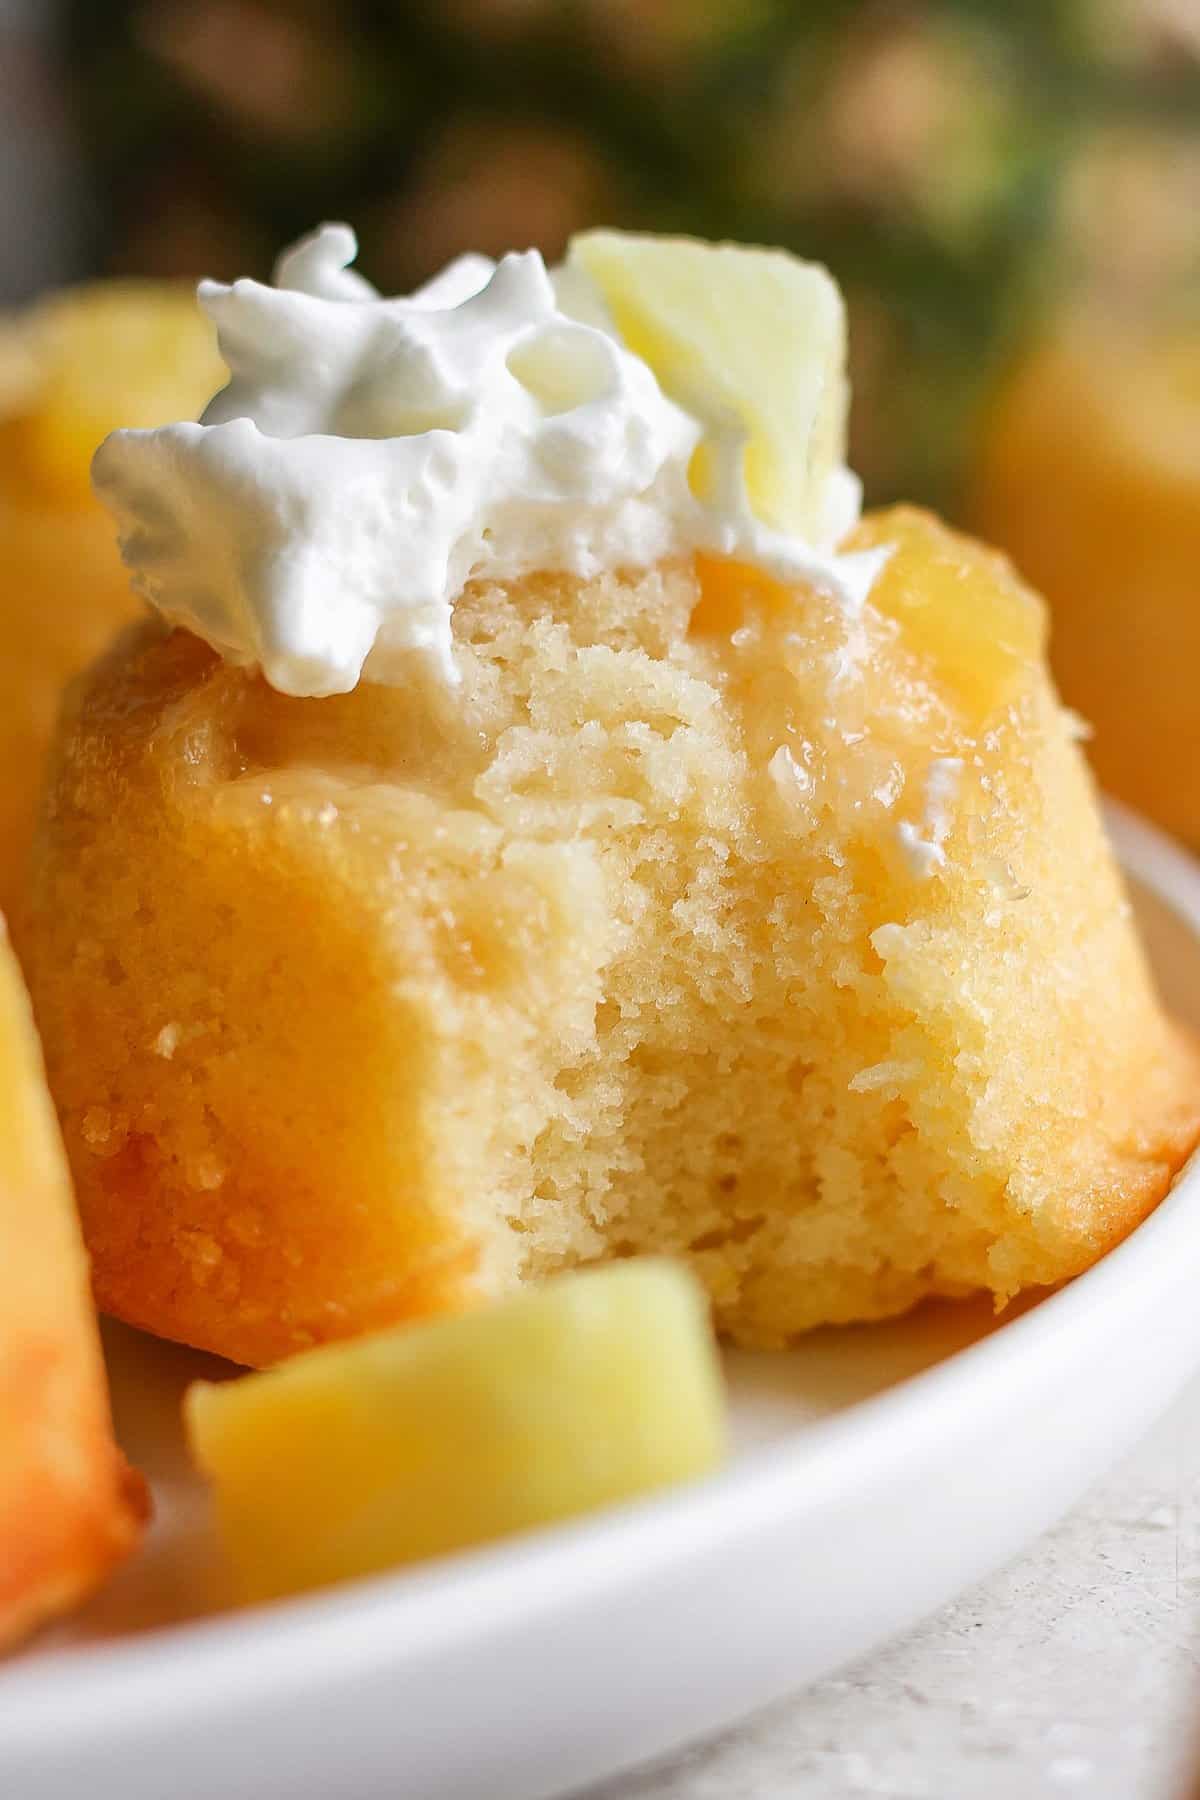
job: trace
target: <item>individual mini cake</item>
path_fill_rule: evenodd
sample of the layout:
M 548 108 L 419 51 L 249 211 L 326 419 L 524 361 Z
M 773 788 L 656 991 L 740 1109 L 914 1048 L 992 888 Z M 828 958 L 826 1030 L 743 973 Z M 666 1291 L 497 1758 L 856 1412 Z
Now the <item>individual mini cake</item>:
M 578 241 L 553 286 L 535 256 L 456 267 L 413 301 L 381 301 L 345 268 L 353 242 L 329 229 L 285 259 L 275 288 L 208 289 L 234 379 L 200 425 L 116 435 L 96 463 L 139 583 L 165 615 L 128 633 L 74 697 L 36 857 L 30 972 L 103 1306 L 136 1323 L 254 1364 L 411 1316 L 455 1309 L 580 1263 L 656 1250 L 686 1258 L 707 1284 L 721 1329 L 745 1345 L 780 1345 L 812 1325 L 895 1314 L 928 1294 L 1014 1293 L 1079 1272 L 1158 1201 L 1200 1131 L 1200 1062 L 1155 998 L 1078 748 L 1045 670 L 1043 608 L 998 556 L 903 508 L 853 525 L 854 484 L 841 465 L 842 312 L 829 277 L 779 254 L 604 234 Z
M 1200 701 L 1195 674 L 1200 662 L 1200 619 L 1195 572 L 1200 555 L 1200 329 L 1163 328 L 1155 334 L 1094 317 L 1067 322 L 1014 371 L 987 416 L 973 496 L 973 516 L 1043 589 L 1052 607 L 1054 666 L 1065 697 L 1093 728 L 1089 751 L 1102 784 L 1193 844 L 1200 847 Z
M 87 1269 L 65 1164 L 26 995 L 0 924 L 0 1647 L 81 1599 L 136 1542 L 140 1529 L 142 1489 L 114 1446 Z
M 43 763 L 64 683 L 96 655 L 120 623 L 136 615 L 137 607 L 113 544 L 111 524 L 89 490 L 88 467 L 96 444 L 117 423 L 154 424 L 200 408 L 223 379 L 211 331 L 186 290 L 155 282 L 110 282 L 63 293 L 0 330 L 0 766 L 0 910 L 14 905 L 37 802 Z

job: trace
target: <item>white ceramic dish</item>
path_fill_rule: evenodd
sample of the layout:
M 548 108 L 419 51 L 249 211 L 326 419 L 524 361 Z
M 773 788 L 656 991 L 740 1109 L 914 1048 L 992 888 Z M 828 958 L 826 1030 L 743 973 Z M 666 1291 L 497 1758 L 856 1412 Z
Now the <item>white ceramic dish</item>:
M 10 1662 L 0 1676 L 0 1792 L 17 1800 L 75 1800 L 87 1793 L 130 1800 L 452 1800 L 533 1800 L 579 1786 L 707 1732 L 837 1666 L 912 1623 L 1008 1557 L 1059 1515 L 1167 1406 L 1200 1361 L 1194 1269 L 1200 1221 L 1200 1165 L 1194 1164 L 1157 1212 L 1121 1247 L 1076 1283 L 998 1326 L 977 1307 L 935 1307 L 897 1325 L 818 1334 L 787 1357 L 729 1359 L 738 1452 L 720 1477 L 652 1502 L 462 1557 L 269 1609 L 200 1619 L 220 1603 L 203 1499 L 187 1474 L 177 1434 L 177 1395 L 205 1360 L 115 1329 L 109 1342 L 122 1436 L 155 1483 L 160 1515 L 148 1550 L 77 1620 Z M 1163 986 L 1175 1011 L 1200 1026 L 1200 868 L 1138 822 L 1117 814 L 1113 824 Z

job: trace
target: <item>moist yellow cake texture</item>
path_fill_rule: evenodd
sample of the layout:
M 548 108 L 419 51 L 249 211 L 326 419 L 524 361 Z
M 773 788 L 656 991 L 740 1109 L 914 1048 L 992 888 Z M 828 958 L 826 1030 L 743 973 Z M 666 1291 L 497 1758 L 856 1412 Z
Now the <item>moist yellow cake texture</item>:
M 83 1597 L 138 1540 L 143 1491 L 112 1442 L 106 1387 L 84 1253 L 65 1164 L 27 998 L 0 922 L 0 1648 Z
M 90 492 L 87 467 L 98 442 L 118 422 L 152 424 L 201 406 L 224 377 L 210 330 L 185 288 L 151 281 L 98 283 L 58 295 L 28 314 L 0 323 L 0 767 L 0 910 L 16 904 L 39 795 L 43 764 L 65 683 L 89 662 L 138 609 L 117 552 L 110 520 Z
M 823 594 L 704 558 L 581 582 L 548 575 L 467 589 L 453 615 L 460 688 L 448 690 L 417 654 L 408 681 L 320 701 L 287 699 L 183 633 L 151 622 L 130 631 L 73 697 L 35 860 L 29 970 L 103 1306 L 132 1322 L 254 1364 L 402 1319 L 458 1307 L 581 1263 L 653 1250 L 685 1257 L 707 1285 L 721 1329 L 744 1345 L 778 1346 L 812 1325 L 895 1314 L 926 1295 L 988 1290 L 998 1299 L 1079 1272 L 1158 1201 L 1200 1130 L 1200 1059 L 1164 1016 L 1153 990 L 1080 755 L 1044 667 L 1042 608 L 1000 559 L 915 511 L 869 517 L 850 543 L 895 546 L 858 623 Z

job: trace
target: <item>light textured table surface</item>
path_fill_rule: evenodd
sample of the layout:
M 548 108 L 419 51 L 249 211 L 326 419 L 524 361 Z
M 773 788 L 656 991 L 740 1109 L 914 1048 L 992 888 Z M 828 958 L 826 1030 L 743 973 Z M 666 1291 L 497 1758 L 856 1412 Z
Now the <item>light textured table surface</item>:
M 1200 1800 L 1200 1386 L 1197 1381 L 1162 1424 L 1055 1529 L 1014 1564 L 946 1609 L 906 1638 L 703 1747 L 640 1774 L 590 1791 L 587 1800 L 936 1800 Z

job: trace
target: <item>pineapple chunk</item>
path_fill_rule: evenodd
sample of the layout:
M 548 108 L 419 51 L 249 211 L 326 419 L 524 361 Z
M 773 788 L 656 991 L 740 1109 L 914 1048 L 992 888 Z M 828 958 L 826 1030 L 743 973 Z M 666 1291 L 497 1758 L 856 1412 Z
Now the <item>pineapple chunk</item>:
M 186 1396 L 185 1415 L 193 1456 L 215 1484 L 217 1514 L 240 1588 L 247 1598 L 268 1598 L 371 1572 L 562 1519 L 705 1473 L 720 1460 L 724 1432 L 721 1384 L 704 1295 L 690 1274 L 666 1261 L 648 1259 L 562 1277 L 490 1308 L 307 1352 L 273 1370 L 224 1384 L 195 1384 Z
M 1004 556 L 941 530 L 929 515 L 915 508 L 900 507 L 867 516 L 846 541 L 849 551 L 891 545 L 893 551 L 871 589 L 870 604 L 899 624 L 910 650 L 931 661 L 968 721 L 975 727 L 1010 701 L 1023 680 L 1039 667 L 1044 652 L 1047 628 L 1044 604 L 1019 580 Z
M 151 281 L 103 282 L 65 291 L 36 310 L 20 330 L 26 363 L 38 372 L 18 400 L 10 401 L 11 415 L 3 427 L 0 456 L 6 474 L 18 471 L 45 497 L 76 504 L 87 499 L 90 459 L 100 441 L 116 426 L 155 426 L 183 417 L 195 417 L 227 377 L 212 330 L 187 286 Z
M 843 461 L 847 404 L 844 308 L 838 288 L 828 273 L 783 251 L 596 230 L 573 239 L 567 260 L 595 283 L 627 345 L 650 365 L 666 394 L 701 420 L 712 434 L 700 444 L 691 470 L 693 485 L 701 499 L 725 501 L 722 485 L 731 478 L 720 448 L 734 440 L 749 506 L 762 522 L 779 531 L 813 539 L 825 535 L 828 476 Z

